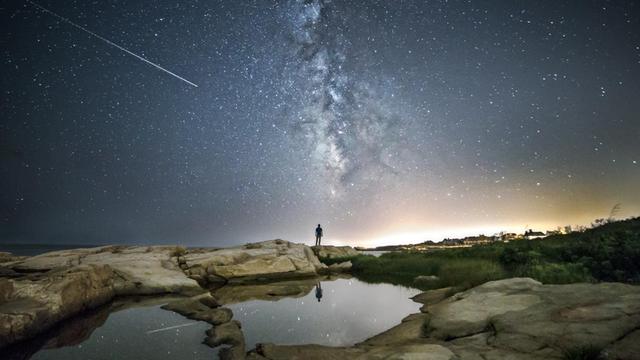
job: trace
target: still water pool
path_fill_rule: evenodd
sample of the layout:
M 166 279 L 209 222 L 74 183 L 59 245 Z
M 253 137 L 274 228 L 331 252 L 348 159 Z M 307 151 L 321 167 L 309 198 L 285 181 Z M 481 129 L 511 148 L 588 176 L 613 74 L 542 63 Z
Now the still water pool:
M 277 301 L 259 300 L 247 301 L 227 306 L 232 309 L 235 319 L 241 321 L 247 344 L 253 344 L 260 342 L 268 342 L 280 344 L 305 344 L 312 343 L 333 346 L 352 345 L 390 328 L 399 323 L 401 319 L 411 313 L 419 312 L 420 304 L 408 299 L 417 294 L 418 290 L 387 284 L 368 284 L 352 278 L 321 282 L 306 295 L 299 298 L 284 298 Z M 318 298 L 319 288 L 322 296 Z
M 408 299 L 420 291 L 403 287 L 386 284 L 368 284 L 352 278 L 296 281 L 254 286 L 226 286 L 213 292 L 217 298 L 233 311 L 234 319 L 239 320 L 249 349 L 259 342 L 271 342 L 281 344 L 303 344 L 312 343 L 334 346 L 349 345 L 359 342 L 394 326 L 404 317 L 419 310 L 420 305 Z M 7 355 L 6 359 L 63 359 L 67 360 L 82 359 L 216 359 L 217 350 L 201 344 L 209 324 L 187 319 L 175 313 L 161 309 L 160 305 L 168 301 L 163 299 L 147 300 L 135 304 L 125 303 L 107 308 L 68 322 L 45 336 L 31 342 Z

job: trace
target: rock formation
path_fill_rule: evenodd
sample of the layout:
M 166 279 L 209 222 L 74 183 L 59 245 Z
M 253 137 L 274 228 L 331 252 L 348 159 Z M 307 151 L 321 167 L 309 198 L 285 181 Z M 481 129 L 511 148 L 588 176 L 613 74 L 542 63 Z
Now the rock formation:
M 187 249 L 165 246 L 141 247 L 112 246 L 61 251 L 25 258 L 3 254 L 0 263 L 0 347 L 29 338 L 72 316 L 106 303 L 119 296 L 172 293 L 184 296 L 163 307 L 194 319 L 206 321 L 213 325 L 203 342 L 211 346 L 227 345 L 219 354 L 226 359 L 332 359 L 503 359 L 562 359 L 563 352 L 589 345 L 602 349 L 609 359 L 635 359 L 640 353 L 640 287 L 617 283 L 544 285 L 532 279 L 516 278 L 490 282 L 454 295 L 451 288 L 432 290 L 415 296 L 414 300 L 423 304 L 420 313 L 409 315 L 397 326 L 351 347 L 329 347 L 317 345 L 289 345 L 259 344 L 247 354 L 241 324 L 232 319 L 232 312 L 222 305 L 254 299 L 277 299 L 287 296 L 303 296 L 310 291 L 318 280 L 317 274 L 328 270 L 318 259 L 310 247 L 279 240 L 274 240 L 228 249 Z M 335 258 L 352 251 L 322 246 L 317 252 Z M 207 291 L 200 286 L 226 285 Z M 264 284 L 263 280 L 280 280 L 276 283 Z
M 356 256 L 361 253 L 349 246 L 339 246 L 323 245 L 321 246 L 316 246 L 312 247 L 315 254 L 320 258 L 339 258 Z
M 277 280 L 317 276 L 319 270 L 326 268 L 318 259 L 310 248 L 306 245 L 293 243 L 282 240 L 272 240 L 258 243 L 248 244 L 243 246 L 213 251 L 191 251 L 184 256 L 185 264 L 184 268 L 191 278 L 196 280 L 203 284 L 212 283 L 249 283 L 259 281 Z
M 206 291 L 201 285 L 254 282 L 316 276 L 319 270 L 326 268 L 308 246 L 280 240 L 274 240 L 228 249 L 201 249 L 190 251 L 176 246 L 113 246 L 57 251 L 31 257 L 15 257 L 3 252 L 0 262 L 0 347 L 31 337 L 72 316 L 111 301 L 115 296 L 147 295 L 173 293 L 191 296 Z M 224 310 L 216 309 L 202 315 L 202 319 L 214 323 L 226 322 L 228 315 Z

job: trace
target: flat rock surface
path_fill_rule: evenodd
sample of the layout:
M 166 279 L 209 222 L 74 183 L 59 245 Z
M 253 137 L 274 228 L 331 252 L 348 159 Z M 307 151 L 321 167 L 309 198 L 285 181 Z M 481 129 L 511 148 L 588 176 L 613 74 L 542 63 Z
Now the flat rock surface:
M 103 304 L 111 300 L 115 295 L 113 284 L 113 270 L 107 265 L 82 265 L 68 269 L 58 271 L 36 280 L 25 280 L 3 279 L 3 301 L 0 305 L 0 347 L 34 336 L 52 326 L 56 323 L 72 315 Z
M 322 246 L 317 246 L 311 247 L 316 255 L 321 258 L 335 258 L 356 256 L 361 253 L 349 246 L 342 246 L 320 245 Z
M 179 293 L 191 290 L 200 291 L 198 283 L 186 276 L 178 266 L 176 260 L 172 255 L 176 248 L 175 246 L 106 246 L 94 248 L 76 249 L 51 252 L 36 256 L 30 257 L 16 263 L 10 267 L 16 271 L 32 273 L 84 265 L 107 265 L 115 272 L 114 282 L 114 289 L 119 294 L 131 295 L 137 294 Z
M 309 246 L 281 240 L 271 240 L 237 247 L 203 252 L 189 253 L 184 256 L 186 270 L 192 277 L 206 283 L 208 277 L 222 278 L 231 283 L 240 283 L 292 278 L 310 277 L 318 274 L 318 270 L 326 268 L 317 258 Z

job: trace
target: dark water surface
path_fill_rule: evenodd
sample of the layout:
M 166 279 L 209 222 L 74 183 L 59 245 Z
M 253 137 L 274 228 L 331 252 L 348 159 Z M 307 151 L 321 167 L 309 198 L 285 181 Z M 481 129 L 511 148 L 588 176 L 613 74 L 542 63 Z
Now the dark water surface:
M 352 278 L 321 282 L 322 296 L 318 302 L 315 286 L 307 296 L 299 298 L 284 298 L 277 301 L 254 300 L 226 306 L 232 309 L 235 318 L 241 322 L 247 343 L 253 345 L 259 342 L 268 342 L 280 344 L 305 344 L 312 343 L 333 346 L 352 345 L 399 324 L 401 319 L 409 314 L 418 312 L 421 305 L 408 299 L 421 291 L 388 284 L 368 284 Z
M 201 343 L 205 332 L 211 326 L 206 323 L 189 320 L 178 314 L 161 309 L 159 305 L 146 307 L 133 308 L 111 313 L 105 323 L 93 331 L 89 338 L 77 345 L 41 350 L 34 355 L 32 359 L 135 359 L 214 359 L 216 351 Z M 171 330 L 158 331 L 172 326 L 182 326 Z
M 0 243 L 0 252 L 9 252 L 15 255 L 26 256 L 33 256 L 48 252 L 81 248 L 86 248 L 100 246 L 102 245 L 76 244 L 12 244 L 6 244 Z

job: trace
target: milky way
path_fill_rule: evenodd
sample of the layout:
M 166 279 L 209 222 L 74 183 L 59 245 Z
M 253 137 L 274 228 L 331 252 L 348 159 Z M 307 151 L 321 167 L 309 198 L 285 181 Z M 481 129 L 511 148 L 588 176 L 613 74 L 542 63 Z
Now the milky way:
M 351 74 L 344 64 L 351 44 L 344 36 L 346 24 L 331 2 L 314 1 L 296 4 L 299 12 L 292 17 L 294 49 L 299 61 L 298 66 L 302 76 L 296 89 L 304 95 L 304 107 L 298 120 L 294 124 L 294 133 L 304 138 L 313 160 L 317 161 L 328 182 L 326 189 L 333 195 L 340 194 L 345 186 L 370 179 L 377 180 L 386 173 L 395 174 L 393 152 L 398 139 L 396 126 L 402 120 L 384 107 L 385 99 L 376 95 L 366 82 L 357 80 L 357 75 Z
M 116 0 L 93 2 L 37 1 L 44 7 L 146 59 L 152 59 L 199 86 L 191 87 L 21 1 L 9 0 L 1 10 L 3 76 L 0 81 L 0 242 L 81 243 L 177 243 L 221 246 L 274 238 L 313 243 L 313 228 L 321 222 L 328 243 L 364 244 L 434 240 L 449 236 L 584 224 L 607 215 L 614 204 L 621 203 L 620 217 L 640 214 L 640 119 L 640 14 L 637 2 L 534 1 L 353 1 L 341 0 L 275 1 L 139 2 Z

